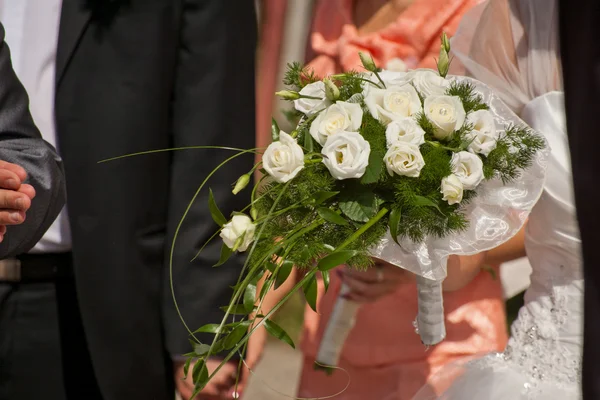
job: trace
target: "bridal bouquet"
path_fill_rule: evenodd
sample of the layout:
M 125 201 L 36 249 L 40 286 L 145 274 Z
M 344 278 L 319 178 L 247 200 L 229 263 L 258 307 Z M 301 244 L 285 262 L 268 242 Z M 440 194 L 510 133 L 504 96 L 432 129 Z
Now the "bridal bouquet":
M 422 247 L 432 241 L 457 237 L 469 230 L 473 219 L 468 206 L 481 196 L 486 182 L 496 182 L 497 187 L 507 186 L 518 179 L 545 146 L 544 140 L 516 119 L 500 119 L 477 89 L 476 81 L 447 77 L 449 44 L 444 35 L 437 70 L 398 72 L 380 70 L 369 55 L 360 54 L 366 72 L 350 72 L 319 79 L 298 63 L 290 64 L 284 80 L 289 89 L 276 94 L 293 103 L 300 121 L 294 131 L 282 132 L 273 120 L 271 143 L 256 166 L 263 174 L 261 180 L 251 188 L 253 198 L 247 208 L 227 218 L 220 211 L 211 192 L 209 207 L 223 242 L 220 266 L 235 252 L 247 252 L 247 260 L 229 305 L 223 308 L 226 314 L 221 323 L 202 327 L 195 332 L 216 334 L 211 345 L 193 340 L 194 350 L 189 354 L 188 367 L 194 359 L 193 376 L 199 391 L 210 378 L 203 361 L 212 354 L 229 351 L 225 361 L 238 352 L 243 354 L 249 335 L 262 324 L 270 334 L 294 346 L 292 340 L 270 317 L 291 295 L 292 291 L 272 310 L 263 314 L 262 302 L 269 290 L 285 281 L 294 267 L 305 272 L 295 288 L 303 291 L 309 305 L 314 309 L 317 301 L 317 273 L 328 287 L 329 271 L 340 265 L 362 269 L 371 267 L 373 254 L 386 260 L 385 249 L 392 247 L 410 253 L 408 243 L 421 252 L 412 252 L 422 261 Z M 233 189 L 234 194 L 245 190 L 253 177 L 253 169 L 241 176 Z M 228 322 L 232 314 L 237 321 Z

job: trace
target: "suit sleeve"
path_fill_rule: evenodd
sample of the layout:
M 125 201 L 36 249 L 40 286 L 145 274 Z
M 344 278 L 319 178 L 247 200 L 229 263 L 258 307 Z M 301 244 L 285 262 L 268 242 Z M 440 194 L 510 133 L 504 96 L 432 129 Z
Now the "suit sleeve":
M 246 149 L 253 149 L 255 141 L 255 109 L 254 72 L 257 29 L 253 0 L 237 0 L 234 5 L 222 0 L 185 0 L 182 12 L 182 24 L 173 102 L 173 133 L 174 147 L 201 145 L 229 146 Z M 208 207 L 208 188 L 212 189 L 218 205 L 227 218 L 232 211 L 243 209 L 250 201 L 248 189 L 235 196 L 231 193 L 232 185 L 240 175 L 249 172 L 253 164 L 253 156 L 246 155 L 237 158 L 215 174 L 193 204 L 180 228 L 174 250 L 173 273 L 174 292 L 182 315 L 190 329 L 194 330 L 207 323 L 219 323 L 224 315 L 219 307 L 227 305 L 233 292 L 230 287 L 236 281 L 244 261 L 242 257 L 232 257 L 229 262 L 219 268 L 212 268 L 218 262 L 222 240 L 218 237 L 206 247 L 194 262 L 190 262 L 198 250 L 218 228 L 211 218 Z M 182 150 L 172 154 L 168 238 L 172 239 L 183 214 L 203 179 L 220 163 L 236 153 L 220 150 Z M 163 307 L 168 350 L 173 356 L 191 351 L 189 336 L 174 307 L 169 284 L 168 267 L 166 273 Z M 169 254 L 172 241 L 167 242 Z
M 9 226 L 4 240 L 0 245 L 0 259 L 26 252 L 38 242 L 60 212 L 66 201 L 66 190 L 62 162 L 54 148 L 43 140 L 30 115 L 27 95 L 12 67 L 9 48 L 4 41 L 5 31 L 1 24 L 0 27 L 0 160 L 20 165 L 28 173 L 28 182 L 36 189 L 36 195 L 27 213 L 25 222 L 18 226 Z

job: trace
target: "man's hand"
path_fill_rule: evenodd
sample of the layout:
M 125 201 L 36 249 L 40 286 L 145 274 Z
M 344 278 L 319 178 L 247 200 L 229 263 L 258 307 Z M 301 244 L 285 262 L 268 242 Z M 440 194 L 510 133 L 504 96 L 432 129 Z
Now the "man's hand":
M 24 222 L 26 211 L 30 208 L 32 199 L 35 197 L 35 189 L 30 185 L 22 183 L 27 179 L 27 172 L 21 167 L 15 164 L 9 163 L 4 161 L 0 161 L 0 241 L 3 240 L 7 225 L 17 225 Z
M 194 400 L 221 400 L 234 398 L 231 394 L 235 385 L 237 370 L 237 364 L 228 361 L 218 372 L 201 392 Z M 184 364 L 180 362 L 175 362 L 175 376 L 176 388 L 183 400 L 190 400 L 194 390 L 194 384 L 192 378 L 192 373 L 193 363 L 190 367 L 188 375 L 184 380 L 183 366 Z M 207 364 L 209 376 L 222 362 L 218 359 L 208 359 Z

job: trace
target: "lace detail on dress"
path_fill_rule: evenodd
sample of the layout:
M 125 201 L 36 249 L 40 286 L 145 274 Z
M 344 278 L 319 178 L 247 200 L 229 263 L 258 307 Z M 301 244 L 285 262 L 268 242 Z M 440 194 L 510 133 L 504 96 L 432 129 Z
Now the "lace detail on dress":
M 551 295 L 543 295 L 534 298 L 523 307 L 512 327 L 512 336 L 505 353 L 498 353 L 473 361 L 470 366 L 498 370 L 509 368 L 520 372 L 526 379 L 521 394 L 527 398 L 537 399 L 542 398 L 541 391 L 548 388 L 547 384 L 554 385 L 567 392 L 573 392 L 573 398 L 577 398 L 581 381 L 581 350 L 580 343 L 576 344 L 569 339 L 580 340 L 581 330 L 581 290 L 584 282 L 580 279 L 571 279 L 564 267 L 560 266 L 562 274 L 553 276 L 552 282 L 544 282 L 552 286 Z M 562 284 L 557 284 L 559 279 Z

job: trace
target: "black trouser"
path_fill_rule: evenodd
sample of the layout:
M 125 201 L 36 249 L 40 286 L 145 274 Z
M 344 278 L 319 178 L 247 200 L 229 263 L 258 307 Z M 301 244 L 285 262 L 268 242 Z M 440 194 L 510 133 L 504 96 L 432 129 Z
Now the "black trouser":
M 57 276 L 16 283 L 0 282 L 0 400 L 102 400 L 94 374 L 81 320 L 73 276 L 72 270 L 69 256 L 66 262 L 61 258 L 62 265 L 57 265 L 60 272 Z M 27 268 L 27 260 L 23 259 L 22 271 Z M 45 262 L 41 255 L 36 260 L 38 268 L 40 261 Z

